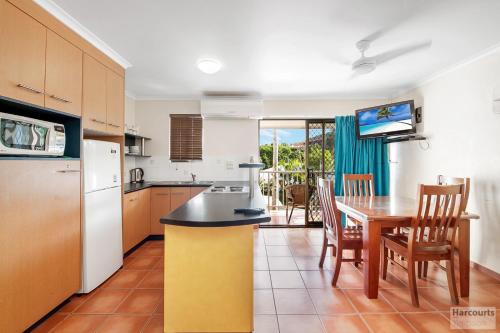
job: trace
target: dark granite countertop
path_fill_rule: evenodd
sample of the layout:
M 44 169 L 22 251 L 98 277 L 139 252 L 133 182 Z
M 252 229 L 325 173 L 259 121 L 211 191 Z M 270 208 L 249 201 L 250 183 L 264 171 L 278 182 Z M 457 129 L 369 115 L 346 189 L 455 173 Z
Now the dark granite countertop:
M 198 181 L 194 182 L 190 181 L 146 181 L 138 183 L 124 183 L 124 193 L 128 193 L 152 187 L 208 187 L 212 186 L 214 182 L 210 181 Z
M 255 224 L 269 222 L 271 218 L 267 210 L 266 203 L 258 187 L 257 186 L 254 198 L 250 198 L 248 193 L 220 193 L 202 192 L 166 216 L 161 218 L 161 223 L 172 225 L 192 227 L 219 227 Z M 234 214 L 234 208 L 264 208 L 265 212 L 258 215 Z M 214 186 L 246 186 L 249 182 L 215 182 Z

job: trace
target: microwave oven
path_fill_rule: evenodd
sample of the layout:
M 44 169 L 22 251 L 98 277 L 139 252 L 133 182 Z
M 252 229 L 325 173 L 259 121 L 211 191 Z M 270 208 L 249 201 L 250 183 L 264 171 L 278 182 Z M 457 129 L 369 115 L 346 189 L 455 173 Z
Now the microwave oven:
M 4 113 L 0 113 L 0 155 L 21 155 L 56 156 L 63 156 L 64 154 L 66 140 L 64 125 L 21 116 Z

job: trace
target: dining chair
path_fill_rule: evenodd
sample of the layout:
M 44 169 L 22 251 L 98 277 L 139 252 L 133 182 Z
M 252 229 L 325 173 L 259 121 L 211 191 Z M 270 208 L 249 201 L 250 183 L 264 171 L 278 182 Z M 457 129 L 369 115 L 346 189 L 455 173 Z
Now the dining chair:
M 372 174 L 344 174 L 343 177 L 344 192 L 344 196 L 349 197 L 371 197 L 375 195 L 374 188 L 374 179 Z M 360 222 L 347 216 L 346 217 L 346 225 L 361 225 Z
M 470 178 L 466 177 L 453 177 L 442 175 L 438 175 L 437 180 L 437 185 L 464 185 L 463 191 L 464 191 L 463 201 L 462 206 L 463 204 L 463 211 L 465 212 L 467 208 L 468 201 L 470 189 Z M 428 269 L 428 262 L 422 262 L 424 263 L 419 263 L 417 276 L 420 278 L 422 277 L 427 277 Z M 453 243 L 455 247 L 458 247 L 458 235 L 461 231 L 458 229 L 455 236 Z M 450 236 L 449 240 L 453 239 Z
M 332 247 L 335 252 L 336 257 L 332 284 L 335 288 L 337 282 L 342 262 L 353 262 L 358 263 L 362 261 L 361 256 L 362 244 L 362 232 L 358 229 L 343 229 L 341 222 L 341 214 L 336 205 L 335 197 L 333 187 L 333 181 L 325 179 L 317 178 L 317 192 L 319 199 L 323 217 L 323 234 L 324 234 L 322 250 L 319 265 L 322 269 L 328 247 Z M 343 250 L 354 250 L 355 254 L 355 258 L 343 258 Z
M 343 174 L 344 186 L 344 196 L 351 197 L 371 197 L 375 196 L 374 181 L 373 174 Z M 360 226 L 361 224 L 360 222 L 350 217 L 346 217 L 346 222 L 348 226 L 350 221 L 350 223 Z M 395 230 L 392 228 L 382 228 L 382 232 L 387 232 L 391 233 Z
M 419 262 L 445 260 L 449 292 L 453 304 L 458 304 L 457 290 L 454 267 L 454 254 L 455 248 L 452 241 L 447 237 L 451 233 L 451 239 L 454 239 L 457 223 L 463 211 L 464 185 L 419 185 L 419 204 L 416 216 L 413 220 L 408 234 L 383 234 L 381 239 L 383 248 L 382 255 L 382 277 L 385 281 L 387 274 L 387 266 L 389 259 L 395 264 L 407 270 L 411 299 L 414 306 L 419 307 L 418 294 L 416 280 L 415 264 Z M 390 249 L 406 258 L 407 268 L 387 256 Z

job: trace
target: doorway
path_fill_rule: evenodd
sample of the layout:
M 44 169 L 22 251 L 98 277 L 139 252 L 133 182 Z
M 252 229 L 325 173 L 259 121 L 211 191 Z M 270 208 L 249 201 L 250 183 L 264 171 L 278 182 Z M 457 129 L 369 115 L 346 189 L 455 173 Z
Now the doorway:
M 267 226 L 278 227 L 306 227 L 322 225 L 319 203 L 316 193 L 316 178 L 321 177 L 333 177 L 334 119 L 268 119 L 259 121 L 259 141 L 260 159 L 265 165 L 264 169 L 259 172 L 259 182 L 261 190 L 266 200 L 273 220 Z

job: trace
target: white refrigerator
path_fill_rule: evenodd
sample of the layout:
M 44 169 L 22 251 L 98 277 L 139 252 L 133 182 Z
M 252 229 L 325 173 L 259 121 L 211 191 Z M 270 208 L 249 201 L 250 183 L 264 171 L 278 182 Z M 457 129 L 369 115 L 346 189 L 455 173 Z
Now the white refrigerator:
M 87 293 L 96 288 L 121 267 L 123 263 L 122 240 L 122 208 L 120 154 L 120 145 L 116 143 L 93 140 L 84 140 L 84 221 L 82 230 L 83 236 L 82 285 L 80 292 Z

